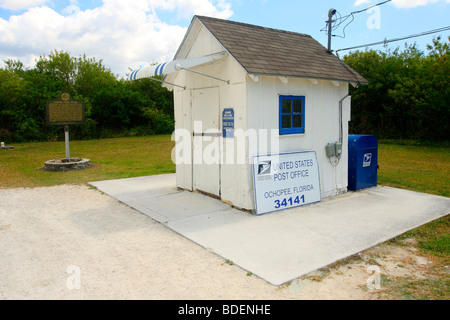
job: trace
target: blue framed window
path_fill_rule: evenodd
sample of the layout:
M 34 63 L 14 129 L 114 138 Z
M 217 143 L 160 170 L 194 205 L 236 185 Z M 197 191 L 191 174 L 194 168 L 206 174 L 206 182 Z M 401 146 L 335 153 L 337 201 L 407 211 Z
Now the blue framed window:
M 297 134 L 305 132 L 305 96 L 279 96 L 279 127 L 280 135 Z

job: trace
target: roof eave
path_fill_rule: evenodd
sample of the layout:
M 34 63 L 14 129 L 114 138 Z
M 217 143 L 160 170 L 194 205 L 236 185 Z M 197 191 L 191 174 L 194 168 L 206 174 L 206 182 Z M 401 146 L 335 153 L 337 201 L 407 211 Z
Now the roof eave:
M 347 83 L 358 84 L 364 84 L 366 85 L 370 83 L 365 79 L 361 81 L 345 79 L 328 78 L 324 77 L 314 77 L 310 76 L 294 75 L 274 74 L 266 73 L 259 73 L 251 72 L 247 71 L 244 67 L 244 70 L 250 75 L 261 76 L 280 77 L 293 78 L 302 79 L 313 80 L 332 81 L 343 82 Z

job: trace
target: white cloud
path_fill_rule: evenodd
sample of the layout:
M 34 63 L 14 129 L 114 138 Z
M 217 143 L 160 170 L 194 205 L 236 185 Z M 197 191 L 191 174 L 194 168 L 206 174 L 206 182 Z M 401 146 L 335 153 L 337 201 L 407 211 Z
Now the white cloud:
M 116 0 L 104 0 L 102 6 L 97 8 L 83 11 L 79 9 L 77 1 L 71 1 L 69 6 L 64 9 L 61 14 L 47 6 L 31 7 L 23 14 L 10 17 L 8 21 L 0 18 L 0 61 L 11 58 L 19 59 L 28 66 L 34 66 L 36 57 L 44 54 L 48 55 L 54 49 L 62 50 L 70 52 L 72 56 L 85 55 L 99 59 L 103 59 L 103 63 L 121 76 L 128 72 L 128 67 L 136 67 L 149 61 L 157 61 L 162 62 L 172 59 L 186 32 L 187 28 L 176 25 L 170 25 L 160 20 L 155 10 L 168 10 L 181 17 L 188 18 L 195 14 L 224 18 L 228 18 L 233 14 L 230 4 L 224 0 L 134 0 L 130 1 Z M 8 1 L 0 0 L 3 4 Z
M 76 5 L 71 5 L 67 6 L 67 7 L 63 9 L 62 13 L 66 14 L 67 15 L 75 14 L 79 12 L 80 12 L 80 8 Z
M 194 14 L 200 15 L 211 16 L 221 18 L 226 18 L 230 17 L 233 13 L 231 10 L 231 5 L 223 0 L 216 1 L 217 3 L 215 6 L 211 1 L 197 0 L 177 0 L 173 1 L 178 9 L 179 14 L 181 13 L 183 18 L 191 16 Z
M 41 5 L 49 1 L 47 0 L 0 0 L 0 8 L 17 11 L 15 10 L 21 10 L 29 8 L 35 6 Z
M 358 6 L 365 4 L 367 4 L 371 3 L 371 0 L 356 0 L 355 4 L 353 5 Z

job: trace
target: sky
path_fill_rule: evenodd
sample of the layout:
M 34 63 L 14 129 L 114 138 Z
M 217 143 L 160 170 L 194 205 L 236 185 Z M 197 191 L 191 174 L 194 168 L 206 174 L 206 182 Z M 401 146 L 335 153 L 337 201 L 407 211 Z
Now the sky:
M 69 52 L 74 58 L 84 54 L 102 61 L 104 65 L 120 78 L 141 65 L 150 62 L 166 62 L 172 60 L 185 35 L 194 15 L 202 15 L 273 28 L 308 34 L 327 47 L 327 32 L 321 31 L 326 25 L 329 10 L 333 8 L 337 10 L 335 17 L 345 17 L 352 13 L 385 1 L 383 0 L 316 0 L 312 1 L 296 0 L 0 0 L 0 66 L 8 59 L 20 60 L 29 68 L 33 68 L 37 59 L 56 50 Z M 332 49 L 335 50 L 417 34 L 422 32 L 450 26 L 450 0 L 393 0 L 384 4 L 351 16 L 340 24 L 336 23 L 333 30 Z M 417 45 L 420 50 L 427 52 L 426 45 L 432 42 L 433 37 L 440 35 L 446 38 L 450 35 L 450 30 L 440 33 L 389 44 L 391 48 L 404 48 L 405 42 Z M 339 56 L 342 57 L 350 51 L 339 51 Z M 384 46 L 380 45 L 370 49 L 382 50 Z

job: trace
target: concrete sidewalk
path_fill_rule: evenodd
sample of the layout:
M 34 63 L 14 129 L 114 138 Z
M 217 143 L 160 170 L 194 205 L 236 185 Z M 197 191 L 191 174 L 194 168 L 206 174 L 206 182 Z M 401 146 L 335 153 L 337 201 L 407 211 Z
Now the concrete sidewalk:
M 450 213 L 450 198 L 442 197 L 393 188 L 380 186 L 325 199 L 318 203 L 259 216 L 252 215 L 232 208 L 220 201 L 203 195 L 176 189 L 175 174 L 93 182 L 89 183 L 109 195 L 141 212 L 194 242 L 275 285 L 280 285 L 339 260 L 369 248 L 419 226 Z

